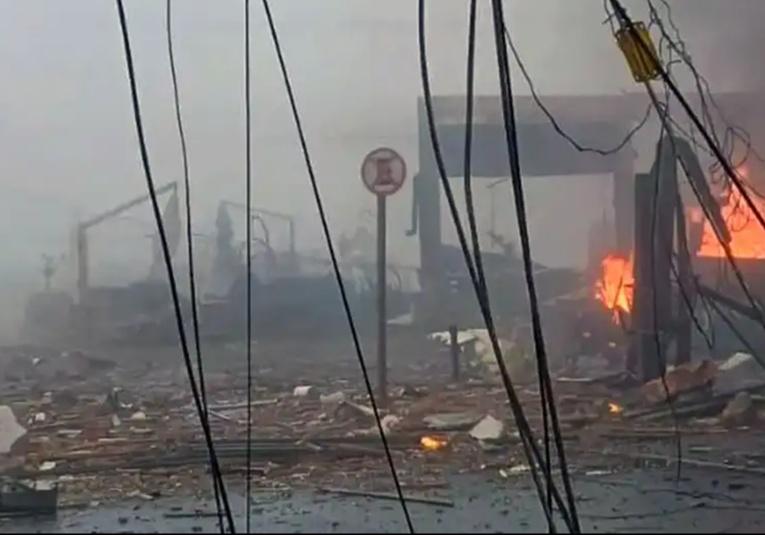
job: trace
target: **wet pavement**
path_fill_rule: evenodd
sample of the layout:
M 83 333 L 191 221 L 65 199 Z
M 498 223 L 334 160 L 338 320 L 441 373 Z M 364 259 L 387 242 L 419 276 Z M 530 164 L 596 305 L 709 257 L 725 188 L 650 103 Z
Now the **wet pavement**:
M 623 472 L 616 474 L 576 474 L 574 480 L 583 532 L 651 532 L 675 533 L 686 531 L 709 533 L 761 533 L 765 525 L 765 500 L 757 501 L 765 487 L 765 478 L 706 469 L 685 468 L 679 481 L 675 481 L 675 469 Z M 534 490 L 527 478 L 494 479 L 457 476 L 450 480 L 452 507 L 415 504 L 409 505 L 416 531 L 423 533 L 494 532 L 537 533 L 547 531 Z M 294 491 L 288 497 L 253 493 L 251 531 L 287 533 L 335 532 L 340 533 L 406 533 L 406 527 L 399 502 L 355 497 L 341 497 L 304 491 Z M 129 502 L 116 507 L 95 508 L 79 511 L 62 511 L 55 522 L 8 520 L 0 527 L 2 533 L 39 532 L 68 533 L 97 532 L 124 533 L 215 532 L 217 521 L 212 503 L 199 501 L 160 500 L 153 502 Z M 231 502 L 239 524 L 236 531 L 244 533 L 243 498 L 234 496 Z M 201 510 L 200 517 L 188 517 Z

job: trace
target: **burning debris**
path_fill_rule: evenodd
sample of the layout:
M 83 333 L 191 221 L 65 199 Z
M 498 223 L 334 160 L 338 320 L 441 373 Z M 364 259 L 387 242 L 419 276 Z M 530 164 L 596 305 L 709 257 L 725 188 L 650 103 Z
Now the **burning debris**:
M 426 451 L 433 452 L 442 450 L 448 446 L 448 440 L 441 436 L 426 435 L 420 438 L 420 443 L 423 450 Z
M 607 402 L 607 405 L 609 414 L 614 415 L 620 415 L 624 412 L 624 408 L 620 404 L 613 402 Z
M 734 257 L 738 259 L 765 259 L 765 231 L 759 223 L 754 213 L 744 200 L 740 192 L 734 188 L 722 192 L 721 207 L 721 215 L 725 222 L 731 238 L 729 246 Z M 711 258 L 726 258 L 725 250 L 719 242 L 712 225 L 703 215 L 702 209 L 695 209 L 690 213 L 693 220 L 703 225 L 700 246 L 696 254 L 700 257 Z M 751 187 L 752 181 L 748 166 L 742 165 L 736 169 L 738 176 L 745 185 Z M 765 203 L 759 196 L 749 196 L 761 214 L 765 214 Z
M 609 310 L 613 312 L 614 322 L 621 323 L 620 317 L 623 312 L 629 314 L 632 308 L 634 293 L 634 279 L 632 258 L 628 259 L 609 254 L 602 262 L 602 276 L 596 283 L 596 292 L 595 297 Z

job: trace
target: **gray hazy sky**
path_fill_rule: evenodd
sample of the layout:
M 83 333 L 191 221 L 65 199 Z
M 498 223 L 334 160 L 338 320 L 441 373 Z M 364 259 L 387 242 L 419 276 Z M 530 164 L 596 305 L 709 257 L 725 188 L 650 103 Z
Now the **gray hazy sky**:
M 4 245 L 18 252 L 17 262 L 33 261 L 65 239 L 76 209 L 87 215 L 145 191 L 132 117 L 115 5 L 107 0 L 0 0 L 0 217 Z M 373 207 L 373 199 L 362 187 L 357 173 L 362 156 L 376 145 L 396 147 L 416 168 L 416 99 L 420 92 L 417 51 L 415 0 L 276 0 L 272 3 L 324 197 L 336 232 L 349 230 L 357 222 L 359 211 Z M 188 137 L 197 226 L 208 225 L 220 198 L 243 200 L 243 161 L 242 2 L 233 0 L 174 0 L 176 51 L 183 111 Z M 635 90 L 604 21 L 601 0 L 508 0 L 508 24 L 540 92 L 590 94 Z M 255 153 L 254 204 L 300 215 L 298 230 L 305 245 L 321 248 L 313 202 L 260 2 L 253 1 L 252 69 Z M 762 65 L 733 60 L 745 51 L 760 59 L 763 48 L 752 44 L 751 34 L 761 31 L 765 1 L 674 0 L 676 18 L 698 66 L 717 90 L 737 89 L 747 82 L 748 70 L 762 72 Z M 182 178 L 166 48 L 164 0 L 126 0 L 152 163 L 158 183 Z M 463 92 L 467 0 L 430 0 L 429 42 L 434 93 Z M 497 93 L 487 0 L 482 0 L 481 38 L 478 47 L 478 87 L 480 93 Z M 410 257 L 415 245 L 401 236 L 408 223 L 411 195 L 407 189 L 391 201 L 391 241 L 401 257 Z M 645 1 L 630 1 L 637 17 L 644 13 Z M 527 92 L 522 80 L 516 76 L 517 92 Z

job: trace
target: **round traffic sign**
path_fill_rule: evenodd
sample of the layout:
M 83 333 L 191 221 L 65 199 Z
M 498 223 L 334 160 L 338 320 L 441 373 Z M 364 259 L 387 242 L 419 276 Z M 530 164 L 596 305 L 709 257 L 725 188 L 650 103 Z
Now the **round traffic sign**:
M 369 191 L 377 195 L 387 196 L 396 193 L 402 186 L 406 177 L 406 165 L 404 159 L 395 151 L 389 148 L 379 148 L 370 152 L 364 159 L 361 168 L 361 177 L 364 184 Z

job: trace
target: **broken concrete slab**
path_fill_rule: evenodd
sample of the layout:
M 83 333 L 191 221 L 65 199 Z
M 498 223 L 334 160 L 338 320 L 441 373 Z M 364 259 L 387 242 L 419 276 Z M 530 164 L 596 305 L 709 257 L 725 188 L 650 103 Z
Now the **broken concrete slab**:
M 734 354 L 729 358 L 718 365 L 718 374 L 715 380 L 714 389 L 715 393 L 727 393 L 754 386 L 765 384 L 765 370 L 750 353 L 739 352 Z
M 485 447 L 495 446 L 505 440 L 507 436 L 504 423 L 487 413 L 470 431 L 469 435 L 473 438 L 481 443 Z
M 441 431 L 463 431 L 472 428 L 475 424 L 481 420 L 482 416 L 479 414 L 467 412 L 462 412 L 458 413 L 440 413 L 427 416 L 423 418 L 424 423 L 431 429 Z
M 727 405 L 723 410 L 720 416 L 721 423 L 728 426 L 734 426 L 745 425 L 752 422 L 756 417 L 756 410 L 752 398 L 748 392 L 739 392 Z
M 322 405 L 326 405 L 330 406 L 336 404 L 338 404 L 346 400 L 345 394 L 341 391 L 337 391 L 329 394 L 324 394 L 320 395 L 319 399 Z

